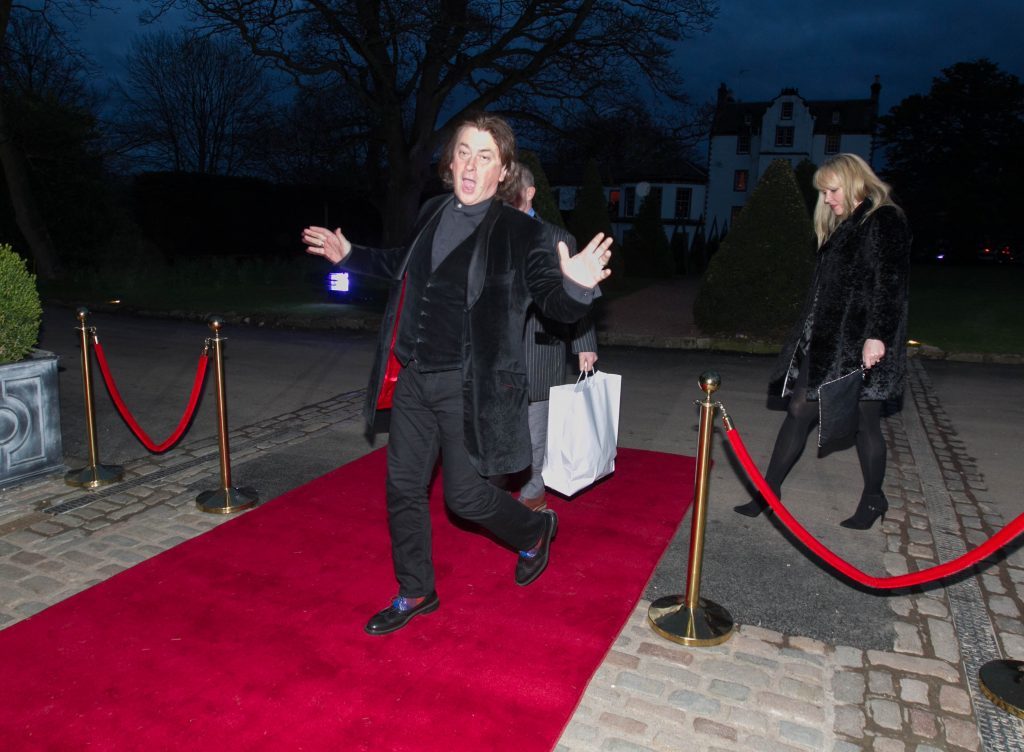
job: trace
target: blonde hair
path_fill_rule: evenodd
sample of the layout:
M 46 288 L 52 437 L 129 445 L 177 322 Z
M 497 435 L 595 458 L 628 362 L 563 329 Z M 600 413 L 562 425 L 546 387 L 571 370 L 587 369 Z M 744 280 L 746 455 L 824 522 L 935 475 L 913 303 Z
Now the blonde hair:
M 841 223 L 849 218 L 857 206 L 865 200 L 870 200 L 871 204 L 865 218 L 882 206 L 893 205 L 890 195 L 891 187 L 879 178 L 865 160 L 856 154 L 842 153 L 829 158 L 816 170 L 812 182 L 819 192 L 813 219 L 819 249 Z M 824 188 L 842 186 L 844 197 L 844 212 L 837 217 L 830 207 L 824 203 Z

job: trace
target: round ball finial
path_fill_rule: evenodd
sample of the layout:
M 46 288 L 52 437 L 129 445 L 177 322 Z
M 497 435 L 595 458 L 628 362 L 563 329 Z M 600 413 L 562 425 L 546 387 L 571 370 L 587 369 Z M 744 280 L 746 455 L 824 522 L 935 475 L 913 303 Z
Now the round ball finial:
M 220 316 L 213 315 L 209 317 L 208 321 L 208 325 L 210 329 L 218 334 L 224 322 Z
M 720 387 L 721 381 L 720 375 L 715 371 L 709 370 L 702 373 L 699 378 L 699 385 L 702 390 L 709 395 L 714 393 Z
M 83 322 L 89 313 L 88 309 L 84 307 L 80 307 L 76 309 L 76 316 L 79 321 Z

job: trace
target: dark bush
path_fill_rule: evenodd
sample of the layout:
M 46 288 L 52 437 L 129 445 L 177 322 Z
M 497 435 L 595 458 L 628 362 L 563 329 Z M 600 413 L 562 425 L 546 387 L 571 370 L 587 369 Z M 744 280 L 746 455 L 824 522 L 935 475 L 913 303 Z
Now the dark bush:
M 810 218 L 790 164 L 785 160 L 775 160 L 769 166 L 708 265 L 694 307 L 695 321 L 704 333 L 772 337 L 782 334 L 796 318 L 806 293 L 814 263 L 814 235 Z

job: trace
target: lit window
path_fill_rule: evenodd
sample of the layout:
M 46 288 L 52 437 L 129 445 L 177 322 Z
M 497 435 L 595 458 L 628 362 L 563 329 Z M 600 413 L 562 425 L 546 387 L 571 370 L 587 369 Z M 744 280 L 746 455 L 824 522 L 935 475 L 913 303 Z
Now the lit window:
M 782 102 L 781 109 L 781 120 L 791 120 L 793 117 L 794 105 L 792 101 Z
M 609 216 L 614 218 L 619 216 L 620 192 L 618 189 L 614 189 L 609 192 L 608 203 L 608 210 Z
M 675 202 L 675 217 L 680 218 L 688 218 L 690 214 L 692 199 L 692 189 L 688 188 L 677 188 Z
M 734 173 L 734 183 L 733 190 L 739 192 L 745 192 L 747 188 L 749 174 L 748 170 L 736 170 Z
M 777 126 L 775 136 L 775 147 L 792 147 L 794 143 L 794 126 Z

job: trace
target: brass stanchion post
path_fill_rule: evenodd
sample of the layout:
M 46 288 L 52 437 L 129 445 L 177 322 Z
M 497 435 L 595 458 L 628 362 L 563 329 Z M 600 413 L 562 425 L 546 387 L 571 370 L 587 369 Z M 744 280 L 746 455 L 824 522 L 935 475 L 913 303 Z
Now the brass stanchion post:
M 712 400 L 712 394 L 720 387 L 720 377 L 715 371 L 705 371 L 698 381 L 706 396 L 701 403 L 698 452 L 695 483 L 695 494 L 691 525 L 691 535 L 686 592 L 685 596 L 675 595 L 662 597 L 650 605 L 648 617 L 654 631 L 672 641 L 693 646 L 709 646 L 722 643 L 731 636 L 735 625 L 726 608 L 700 597 L 700 584 L 707 509 L 708 479 L 714 413 L 717 405 Z
M 98 445 L 96 429 L 91 370 L 91 349 L 90 338 L 95 336 L 95 329 L 86 325 L 86 319 L 89 312 L 85 307 L 76 309 L 76 315 L 80 325 L 75 329 L 80 332 L 81 362 L 86 418 L 87 441 L 89 456 L 89 466 L 78 470 L 72 470 L 65 475 L 65 481 L 68 485 L 93 488 L 123 480 L 123 467 L 100 465 L 98 459 Z
M 1019 718 L 1024 718 L 1024 662 L 1016 660 L 994 660 L 983 665 L 979 671 L 979 685 L 983 693 L 993 704 Z
M 215 365 L 218 421 L 218 432 L 220 455 L 220 470 L 221 488 L 214 490 L 204 491 L 197 496 L 196 503 L 200 511 L 227 514 L 253 506 L 258 500 L 258 495 L 253 489 L 232 487 L 230 465 L 227 413 L 222 344 L 226 339 L 219 334 L 224 321 L 217 317 L 211 317 L 209 325 L 215 336 L 207 342 L 213 344 Z

